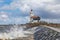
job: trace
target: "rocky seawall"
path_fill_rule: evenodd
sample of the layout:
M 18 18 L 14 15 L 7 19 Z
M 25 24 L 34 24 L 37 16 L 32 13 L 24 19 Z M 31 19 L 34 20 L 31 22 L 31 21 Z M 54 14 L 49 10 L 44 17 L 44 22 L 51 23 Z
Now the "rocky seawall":
M 54 30 L 44 27 L 39 27 L 35 30 L 37 30 L 34 34 L 34 40 L 60 40 L 60 33 Z

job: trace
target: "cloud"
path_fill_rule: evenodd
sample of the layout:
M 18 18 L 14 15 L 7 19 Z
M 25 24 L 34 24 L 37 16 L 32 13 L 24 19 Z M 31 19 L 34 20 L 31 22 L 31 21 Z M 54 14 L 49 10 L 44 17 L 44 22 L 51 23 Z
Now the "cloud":
M 26 20 L 28 20 L 29 18 L 25 16 L 27 14 L 27 12 L 29 12 L 31 9 L 33 9 L 36 15 L 36 14 L 42 17 L 41 18 L 48 18 L 48 19 L 53 19 L 53 18 L 56 19 L 59 18 L 60 19 L 59 17 L 60 17 L 60 2 L 58 0 L 12 0 L 12 2 L 9 5 L 5 5 L 3 7 L 0 8 L 0 10 L 12 10 L 13 12 L 10 12 L 11 14 L 10 16 L 11 16 L 11 18 L 13 17 L 11 16 L 14 13 L 14 15 L 18 16 L 18 15 L 15 14 L 21 13 L 19 14 L 19 17 L 18 18 L 15 18 L 15 16 L 14 17 L 12 20 L 16 19 L 17 20 L 16 23 L 22 23 L 23 21 L 26 22 Z M 3 17 L 4 18 L 6 19 L 9 18 L 7 14 L 3 14 L 1 18 Z M 14 10 L 20 9 L 18 11 L 14 11 Z M 22 14 L 22 13 L 26 13 L 26 14 Z M 27 16 L 29 16 L 28 14 Z M 21 16 L 21 15 L 23 15 Z M 8 13 L 9 13 L 9 12 Z M 4 17 L 5 16 L 5 17 Z
M 25 24 L 25 23 L 29 23 L 29 17 L 27 16 L 26 17 L 16 17 L 16 18 L 15 17 L 9 18 L 9 19 L 4 19 L 2 17 L 0 18 L 0 22 L 1 22 L 0 24 Z M 2 21 L 2 22 L 1 21 Z
M 60 23 L 60 19 L 41 19 L 41 21 L 44 21 L 50 23 Z
M 9 4 L 11 5 L 6 5 L 1 8 L 4 9 L 11 9 L 11 10 L 19 8 L 21 10 L 25 12 L 27 9 L 27 11 L 31 9 L 34 9 L 41 8 L 54 13 L 60 13 L 60 4 L 56 3 L 59 2 L 56 0 L 14 0 Z M 57 2 L 56 2 L 56 1 L 57 1 Z
M 24 4 L 21 8 L 22 12 L 23 10 L 24 12 L 29 10 L 31 8 L 26 4 Z
M 29 22 L 29 17 L 27 16 L 25 17 L 14 18 L 15 20 L 15 25 L 16 23 L 19 24 L 24 24 Z
M 43 3 L 45 2 L 49 2 L 53 0 L 37 0 L 39 1 L 35 0 L 13 0 L 13 1 L 10 5 L 6 5 L 2 8 L 4 9 L 5 8 L 10 9 L 19 8 L 23 7 L 25 9 L 24 7 L 28 7 L 26 8 L 30 7 L 33 8 L 31 7 L 35 8 L 39 7 L 45 4 Z
M 7 14 L 5 13 L 7 12 L 2 12 L 4 11 L 0 12 L 0 20 L 7 21 L 9 18 Z
M 0 0 L 0 2 L 5 2 L 2 0 Z

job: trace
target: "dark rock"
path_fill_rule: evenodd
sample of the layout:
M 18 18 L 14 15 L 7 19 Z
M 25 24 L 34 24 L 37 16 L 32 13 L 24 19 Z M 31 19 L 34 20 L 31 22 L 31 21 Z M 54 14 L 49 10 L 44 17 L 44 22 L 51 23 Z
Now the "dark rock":
M 35 38 L 35 40 L 60 40 L 60 33 L 51 29 L 45 27 L 42 27 L 40 28 L 39 26 L 36 30 L 38 30 L 38 31 L 37 31 L 34 33 L 34 38 Z M 40 30 L 39 30 L 40 29 Z

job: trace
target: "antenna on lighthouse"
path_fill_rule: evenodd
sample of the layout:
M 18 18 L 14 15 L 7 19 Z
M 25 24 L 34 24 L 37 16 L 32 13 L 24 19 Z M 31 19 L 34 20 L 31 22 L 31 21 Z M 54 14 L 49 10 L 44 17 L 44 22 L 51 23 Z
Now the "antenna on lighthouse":
M 33 11 L 32 8 L 31 11 Z
M 31 15 L 33 10 L 31 8 L 30 13 Z

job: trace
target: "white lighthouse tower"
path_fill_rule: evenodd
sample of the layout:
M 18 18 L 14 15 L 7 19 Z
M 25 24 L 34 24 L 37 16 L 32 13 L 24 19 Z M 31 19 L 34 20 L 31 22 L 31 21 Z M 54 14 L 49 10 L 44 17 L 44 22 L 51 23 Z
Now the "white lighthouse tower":
M 33 20 L 31 17 L 34 16 L 33 11 L 31 8 L 30 14 L 30 22 L 34 21 Z
M 35 20 L 37 20 L 39 23 L 40 17 L 35 15 L 34 14 L 32 8 L 30 11 L 30 23 L 34 21 Z

